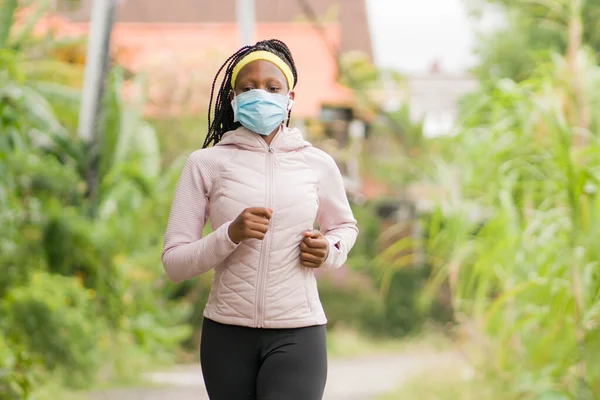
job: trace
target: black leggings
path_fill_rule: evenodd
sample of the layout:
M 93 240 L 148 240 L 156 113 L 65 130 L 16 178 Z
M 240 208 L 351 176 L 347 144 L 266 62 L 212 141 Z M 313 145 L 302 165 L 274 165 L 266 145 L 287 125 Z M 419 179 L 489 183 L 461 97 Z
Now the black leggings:
M 293 329 L 257 329 L 221 324 L 205 318 L 203 323 L 201 345 L 201 364 L 206 388 L 211 400 L 322 400 L 327 376 L 326 330 L 325 325 Z

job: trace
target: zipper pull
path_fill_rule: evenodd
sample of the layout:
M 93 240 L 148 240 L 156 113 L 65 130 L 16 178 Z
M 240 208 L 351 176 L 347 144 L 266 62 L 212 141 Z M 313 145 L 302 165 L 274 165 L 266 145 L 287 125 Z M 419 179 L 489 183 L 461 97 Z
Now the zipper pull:
M 276 166 L 280 166 L 279 161 L 278 161 L 276 156 L 275 155 L 274 149 L 270 146 L 268 148 L 268 152 L 270 155 L 270 156 L 274 162 L 274 163 Z

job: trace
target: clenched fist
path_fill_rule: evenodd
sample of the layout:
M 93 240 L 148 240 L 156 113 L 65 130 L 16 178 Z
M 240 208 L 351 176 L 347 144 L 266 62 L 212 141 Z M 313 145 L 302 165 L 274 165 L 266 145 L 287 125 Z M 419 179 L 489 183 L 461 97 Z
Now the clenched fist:
M 319 268 L 325 261 L 329 252 L 329 242 L 320 231 L 313 230 L 304 233 L 304 238 L 300 245 L 302 265 L 309 268 Z
M 273 213 L 273 209 L 259 208 L 246 208 L 230 225 L 228 231 L 229 236 L 232 241 L 237 244 L 248 239 L 256 239 L 263 240 L 268 230 L 268 225 Z

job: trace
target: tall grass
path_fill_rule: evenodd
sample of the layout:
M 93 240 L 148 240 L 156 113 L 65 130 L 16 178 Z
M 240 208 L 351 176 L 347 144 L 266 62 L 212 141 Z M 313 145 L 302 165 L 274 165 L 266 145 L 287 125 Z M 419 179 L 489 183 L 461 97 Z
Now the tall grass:
M 581 47 L 581 1 L 562 2 L 570 42 L 566 57 L 554 56 L 550 62 L 539 66 L 531 78 L 521 83 L 505 80 L 495 82 L 467 100 L 460 134 L 451 141 L 451 156 L 431 161 L 427 178 L 448 188 L 451 195 L 427 223 L 427 240 L 422 243 L 402 241 L 379 256 L 386 273 L 415 263 L 414 253 L 402 253 L 405 249 L 419 247 L 434 270 L 424 298 L 433 298 L 443 285 L 450 288 L 451 302 L 469 355 L 481 378 L 490 380 L 495 387 L 502 387 L 504 399 L 562 398 L 567 399 L 592 399 L 600 395 L 600 199 L 598 193 L 600 186 L 600 69 L 593 53 Z M 538 1 L 538 5 L 562 3 Z M 473 214 L 484 216 L 473 220 Z
M 480 369 L 507 387 L 506 398 L 536 398 L 551 393 L 569 398 L 587 399 L 600 394 L 600 248 L 597 242 L 600 231 L 600 142 L 597 134 L 598 114 L 592 112 L 588 127 L 581 126 L 579 116 L 574 116 L 572 103 L 583 98 L 590 109 L 597 110 L 600 99 L 600 69 L 587 52 L 579 51 L 576 71 L 569 70 L 569 61 L 558 57 L 550 64 L 542 66 L 532 79 L 521 84 L 503 81 L 471 103 L 471 114 L 465 117 L 464 130 L 455 142 L 455 158 L 444 166 L 458 166 L 463 201 L 430 222 L 431 240 L 426 250 L 435 267 L 428 293 L 435 293 L 442 283 L 449 283 L 456 316 L 466 330 L 474 362 L 486 368 Z M 468 216 L 474 204 L 486 210 L 484 221 L 471 222 Z M 577 73 L 586 91 L 575 93 L 568 78 Z

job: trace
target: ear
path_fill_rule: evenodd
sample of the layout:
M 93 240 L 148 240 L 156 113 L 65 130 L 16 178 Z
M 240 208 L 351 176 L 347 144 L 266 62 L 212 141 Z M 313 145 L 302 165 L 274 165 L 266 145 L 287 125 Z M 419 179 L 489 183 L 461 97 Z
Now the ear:
M 235 91 L 232 89 L 230 89 L 229 95 L 230 101 L 234 101 L 233 100 L 235 96 Z
M 293 91 L 289 93 L 289 96 L 290 100 L 288 104 L 288 111 L 291 111 L 294 104 L 295 95 L 295 91 L 294 93 Z

